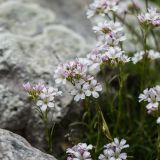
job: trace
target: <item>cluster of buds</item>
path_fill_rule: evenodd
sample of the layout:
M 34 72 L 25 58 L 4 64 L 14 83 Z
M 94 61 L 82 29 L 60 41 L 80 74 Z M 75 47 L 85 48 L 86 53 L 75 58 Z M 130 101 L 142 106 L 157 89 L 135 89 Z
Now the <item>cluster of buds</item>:
M 46 86 L 40 83 L 35 85 L 33 85 L 28 82 L 24 84 L 23 83 L 23 87 L 24 89 L 32 99 L 35 99 L 33 100 L 37 99 L 37 98 L 42 92 L 45 87 Z
M 146 28 L 151 27 L 151 28 L 154 27 L 159 27 L 160 25 L 160 12 L 158 12 L 156 8 L 148 8 L 148 11 L 145 13 L 140 13 L 142 14 L 138 15 L 138 19 L 141 25 Z
M 94 2 L 92 4 L 91 3 L 87 12 L 87 17 L 90 18 L 96 15 L 100 15 L 105 16 L 103 15 L 108 14 L 109 10 L 110 11 L 116 12 L 118 9 L 118 4 L 119 0 L 94 0 Z
M 71 85 L 72 83 L 73 88 L 71 91 L 71 95 L 73 95 L 75 101 L 78 101 L 82 99 L 85 99 L 86 96 L 90 97 L 91 96 L 95 98 L 97 98 L 99 97 L 99 93 L 98 92 L 102 91 L 102 87 L 94 78 L 94 77 L 89 74 L 88 68 L 90 63 L 89 60 L 85 59 L 76 59 L 75 61 L 71 61 L 64 64 L 60 64 L 55 71 L 55 73 L 54 77 L 57 84 L 69 84 L 67 83 L 68 81 Z
M 62 91 L 60 91 L 56 88 L 46 86 L 42 84 L 33 85 L 28 82 L 29 83 L 24 84 L 23 87 L 24 89 L 32 99 L 36 102 L 37 106 L 38 107 L 42 110 L 40 111 L 46 111 L 47 108 L 55 108 L 55 110 L 59 110 L 59 107 L 55 107 L 58 105 L 55 105 L 56 101 L 55 100 L 56 98 L 62 95 Z
M 144 59 L 144 57 L 148 57 L 146 58 L 150 60 L 155 60 L 160 58 L 160 52 L 152 50 L 147 50 L 149 51 L 144 52 L 146 51 L 143 51 L 135 53 L 133 57 L 132 58 L 132 62 L 135 64 Z
M 124 149 L 130 147 L 128 146 L 130 145 L 126 144 L 126 140 L 124 139 L 123 139 L 119 141 L 119 139 L 115 138 L 114 137 L 114 141 L 104 146 L 104 149 L 103 154 L 100 154 L 99 159 L 100 160 L 126 160 L 127 158 L 127 153 L 121 151 Z
M 154 87 L 149 89 L 148 88 L 144 90 L 142 94 L 139 95 L 139 102 L 144 101 L 148 102 L 148 105 L 147 103 L 146 108 L 149 114 L 153 112 L 158 110 L 158 108 L 160 100 L 160 85 L 159 87 L 158 85 Z
M 93 147 L 92 145 L 88 145 L 85 143 L 78 143 L 80 144 L 73 146 L 75 147 L 69 148 L 68 148 L 66 152 L 68 156 L 67 159 L 68 160 L 93 160 L 91 159 L 91 155 L 89 151 L 90 149 L 91 151 Z

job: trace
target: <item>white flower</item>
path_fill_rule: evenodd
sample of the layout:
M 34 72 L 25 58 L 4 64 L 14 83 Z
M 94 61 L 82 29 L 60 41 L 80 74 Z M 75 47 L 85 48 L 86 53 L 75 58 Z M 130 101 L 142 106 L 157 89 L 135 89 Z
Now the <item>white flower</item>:
M 118 47 L 110 47 L 107 52 L 108 53 L 106 53 L 109 58 L 110 59 L 114 60 L 120 58 L 122 55 L 123 51 L 120 51 L 122 50 Z
M 160 85 L 159 87 L 158 85 L 154 87 L 149 89 L 145 89 L 142 94 L 139 95 L 139 102 L 143 101 L 147 101 L 148 103 L 146 106 L 147 111 L 149 114 L 157 110 L 158 110 L 158 108 L 160 100 Z
M 145 55 L 144 51 L 139 52 L 135 53 L 133 57 L 132 58 L 133 63 L 135 64 L 143 59 L 144 53 Z
M 126 39 L 123 28 L 119 22 L 108 21 L 104 21 L 104 22 L 99 23 L 98 26 L 94 26 L 93 29 L 97 34 L 98 32 L 99 38 L 99 40 L 104 41 L 102 42 L 109 46 L 114 46 L 119 44 L 119 42 L 121 42 L 125 40 Z
M 54 76 L 56 84 L 57 83 L 58 84 L 63 83 L 61 84 L 66 84 L 66 79 L 68 75 L 65 73 L 65 65 L 62 64 L 60 65 L 56 68 Z
M 100 70 L 100 65 L 102 64 L 102 60 L 100 52 L 100 48 L 98 47 L 96 47 L 91 53 L 87 55 L 87 59 L 90 61 L 88 70 L 90 74 L 91 73 L 93 75 L 97 74 Z
M 120 31 L 116 33 L 112 32 L 106 35 L 105 34 L 104 40 L 106 45 L 109 46 L 115 46 L 119 44 L 119 42 L 122 42 L 126 40 L 126 39 L 125 35 L 123 31 Z
M 130 145 L 126 144 L 126 140 L 122 139 L 120 142 L 119 139 L 115 138 L 114 137 L 114 141 L 104 146 L 104 149 L 103 154 L 100 154 L 99 159 L 100 160 L 123 160 L 127 159 L 127 155 L 126 153 L 122 153 L 122 150 L 129 147 L 129 146 Z
M 148 114 L 152 113 L 154 111 L 158 110 L 158 106 L 159 106 L 158 102 L 154 102 L 156 103 L 149 103 L 146 107 Z
M 119 62 L 127 63 L 130 62 L 130 57 L 127 57 L 129 56 L 122 54 L 124 55 L 120 56 L 118 60 L 119 60 Z
M 114 138 L 114 142 L 113 140 L 112 145 L 116 147 L 117 151 L 120 151 L 125 148 L 128 148 L 129 146 L 130 145 L 126 144 L 126 140 L 124 139 L 123 139 L 119 141 L 119 139 L 118 138 Z
M 76 102 L 82 99 L 85 99 L 85 91 L 82 84 L 78 83 L 76 83 L 73 90 L 71 91 L 71 95 L 75 96 L 74 99 Z
M 85 95 L 89 97 L 90 96 L 92 95 L 94 98 L 98 98 L 99 97 L 99 93 L 98 92 L 102 91 L 102 86 L 98 83 L 97 82 L 97 81 L 93 79 L 92 81 L 91 79 L 91 81 L 84 84 L 83 87 L 85 90 Z
M 37 106 L 39 106 L 43 112 L 44 111 L 47 109 L 47 107 L 51 108 L 55 107 L 55 97 L 57 96 L 61 96 L 62 94 L 62 93 L 60 90 L 59 92 L 57 88 L 49 87 L 48 88 L 44 88 L 42 91 L 42 92 L 39 96 L 39 100 L 37 102 Z
M 99 26 L 94 26 L 93 29 L 96 33 L 104 34 L 108 34 L 114 32 L 112 33 L 116 33 L 123 30 L 123 28 L 119 22 L 108 21 L 104 21 L 102 24 L 102 22 L 97 25 Z
M 80 144 L 73 146 L 75 147 L 69 148 L 68 148 L 66 152 L 68 155 L 67 160 L 92 160 L 91 155 L 89 151 L 90 149 L 91 151 L 93 147 L 92 145 L 88 145 L 85 143 L 78 143 Z
M 126 63 L 130 61 L 130 58 L 126 55 L 122 53 L 125 52 L 120 49 L 122 48 L 116 47 L 109 47 L 107 52 L 106 53 L 106 54 L 111 62 L 111 64 L 114 63 L 112 64 L 122 63 Z
M 139 102 L 144 101 L 148 101 L 149 96 L 149 92 L 148 88 L 144 90 L 142 94 L 139 95 Z
M 157 124 L 160 124 L 160 117 L 158 117 L 157 122 Z
M 149 50 L 147 51 L 146 52 L 146 53 L 144 51 L 139 52 L 135 53 L 133 57 L 132 58 L 132 62 L 135 64 L 142 60 L 144 57 L 145 55 L 145 53 L 148 59 L 153 60 L 160 58 L 160 52 L 158 52 L 153 50 Z
M 148 11 L 145 13 L 141 13 L 143 14 L 138 15 L 138 18 L 140 22 L 143 26 L 151 26 L 155 27 L 160 26 L 160 14 L 157 10 L 156 8 L 148 8 Z
M 152 60 L 154 60 L 160 58 L 160 52 L 157 52 L 153 50 L 149 50 L 148 53 L 148 58 Z

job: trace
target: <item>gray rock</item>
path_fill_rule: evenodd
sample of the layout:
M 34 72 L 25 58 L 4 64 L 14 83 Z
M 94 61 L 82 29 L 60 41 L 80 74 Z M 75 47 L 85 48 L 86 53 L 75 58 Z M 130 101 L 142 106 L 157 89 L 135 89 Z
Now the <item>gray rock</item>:
M 53 73 L 54 73 L 55 66 L 66 61 L 76 57 L 80 57 L 87 53 L 88 47 L 85 40 L 78 34 L 62 25 L 51 24 L 54 22 L 54 14 L 38 5 L 30 3 L 30 0 L 5 0 L 7 1 L 0 0 L 1 5 L 0 6 L 0 46 L 0 84 L 1 89 L 0 94 L 0 126 L 20 134 L 27 138 L 33 145 L 40 149 L 45 149 L 46 145 L 44 138 L 43 125 L 34 109 L 34 105 L 30 102 L 22 89 L 22 83 L 29 81 L 35 83 L 39 82 L 46 83 L 50 85 L 54 85 Z M 54 116 L 55 121 L 59 121 L 59 117 L 63 117 L 66 114 L 67 110 L 66 106 L 72 101 L 72 97 L 65 91 L 64 96 L 59 100 L 58 105 L 60 105 L 62 109 L 60 112 L 56 113 L 51 112 Z M 41 3 L 41 0 L 35 0 L 31 2 L 37 1 L 37 3 Z M 46 1 L 48 6 L 51 2 Z M 55 3 L 59 3 L 57 0 Z
M 17 94 L 16 94 L 11 90 L 8 89 L 7 86 L 0 85 L 0 120 L 0 126 L 3 128 L 7 128 L 12 130 L 14 125 L 15 128 L 13 129 L 19 130 L 23 129 L 26 124 L 27 120 L 26 111 L 28 111 L 28 107 L 29 107 L 27 103 L 25 103 L 25 99 L 21 97 Z
M 37 4 L 30 3 L 26 3 L 24 4 L 17 1 L 7 1 L 9 2 L 5 2 L 0 5 L 0 31 L 2 32 L 7 31 L 16 34 L 28 36 L 32 36 L 34 35 L 42 32 L 44 27 L 54 22 L 55 17 L 54 13 L 49 10 L 45 9 L 41 7 Z
M 20 132 L 20 130 L 25 130 L 26 136 L 32 143 L 33 140 L 35 146 L 40 147 L 38 148 L 43 149 L 44 135 L 42 132 L 43 128 L 42 124 L 37 124 L 38 120 L 34 110 L 30 108 L 35 106 L 26 100 L 27 95 L 22 91 L 22 84 L 28 81 L 35 82 L 42 82 L 54 85 L 53 75 L 55 66 L 71 58 L 82 56 L 86 51 L 85 40 L 74 32 L 70 30 L 63 26 L 58 25 L 45 28 L 43 34 L 33 37 L 33 38 L 21 36 L 17 36 L 9 33 L 0 34 L 0 41 L 3 43 L 0 43 L 0 83 L 3 87 L 0 93 L 0 112 L 0 125 L 4 128 L 6 128 L 12 131 Z M 72 98 L 66 91 L 64 94 L 65 96 L 60 99 L 60 105 L 62 109 L 60 113 L 54 113 L 55 121 L 57 121 L 57 118 L 62 117 L 66 112 L 66 106 L 71 103 Z M 29 129 L 33 127 L 33 130 Z M 39 134 L 39 136 L 36 135 Z
M 38 160 L 36 159 L 43 160 L 56 160 L 53 156 L 46 154 L 42 152 L 37 149 L 32 147 L 24 138 L 6 130 L 0 129 L 0 160 Z
M 95 37 L 91 28 L 92 28 L 90 21 L 86 18 L 86 10 L 89 3 L 93 1 L 91 0 L 50 0 L 0 0 L 0 3 L 8 1 L 9 2 L 19 2 L 24 4 L 27 3 L 34 3 L 38 4 L 43 7 L 49 9 L 54 12 L 55 12 L 56 16 L 55 23 L 62 24 L 72 29 L 76 32 L 80 34 L 86 39 L 87 39 L 90 44 L 91 44 L 95 41 Z

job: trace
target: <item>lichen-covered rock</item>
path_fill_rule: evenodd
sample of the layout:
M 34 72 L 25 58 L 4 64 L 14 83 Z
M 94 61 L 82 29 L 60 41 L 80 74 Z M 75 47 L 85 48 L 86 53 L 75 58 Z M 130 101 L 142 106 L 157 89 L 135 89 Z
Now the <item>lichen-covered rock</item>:
M 17 1 L 7 1 L 9 2 L 5 2 L 0 5 L 0 32 L 4 32 L 5 31 L 10 32 L 16 34 L 28 36 L 32 36 L 40 33 L 43 31 L 44 27 L 54 22 L 55 17 L 54 13 L 49 10 L 45 9 L 41 7 L 37 4 L 29 3 L 21 3 Z
M 37 160 L 56 160 L 53 156 L 46 154 L 42 152 L 37 149 L 32 147 L 25 139 L 13 133 L 6 130 L 0 129 L 0 159 L 3 160 Z
M 42 149 L 42 140 L 44 143 L 44 136 L 42 132 L 43 125 L 37 124 L 38 120 L 33 109 L 30 108 L 34 105 L 30 103 L 23 97 L 27 97 L 22 89 L 22 84 L 28 81 L 35 82 L 42 82 L 47 83 L 50 85 L 54 85 L 53 73 L 55 68 L 58 64 L 75 57 L 82 56 L 86 51 L 85 40 L 80 36 L 71 30 L 63 26 L 59 25 L 55 25 L 45 28 L 43 34 L 31 38 L 29 37 L 19 36 L 9 33 L 0 34 L 0 83 L 4 89 L 0 93 L 0 99 L 1 97 L 0 106 L 0 125 L 4 128 L 14 131 L 25 130 L 26 136 L 29 140 L 34 141 L 34 145 Z M 56 121 L 66 113 L 66 106 L 71 103 L 72 97 L 65 90 L 64 96 L 60 100 L 59 104 L 62 108 L 61 112 L 57 113 L 53 113 Z M 33 130 L 29 129 L 33 126 Z M 38 134 L 42 136 L 34 136 Z
M 22 83 L 29 81 L 35 83 L 39 82 L 46 83 L 50 85 L 54 85 L 53 75 L 55 67 L 59 64 L 76 57 L 80 57 L 86 53 L 88 47 L 84 39 L 78 34 L 62 25 L 53 25 L 55 17 L 52 12 L 39 6 L 40 0 L 0 0 L 0 76 L 0 82 L 1 86 L 0 97 L 0 126 L 25 136 L 33 145 L 41 149 L 44 149 L 46 144 L 44 138 L 43 125 L 34 109 L 34 105 L 28 100 L 22 89 Z M 67 113 L 67 106 L 72 101 L 72 97 L 67 93 L 67 89 L 64 89 L 64 96 L 59 100 L 58 104 L 62 109 L 59 113 L 51 112 L 56 122 Z M 59 1 L 55 1 L 56 5 Z M 33 4 L 33 2 L 37 2 L 37 4 Z M 64 20 L 60 18 L 62 22 Z M 49 6 L 50 2 L 47 5 Z

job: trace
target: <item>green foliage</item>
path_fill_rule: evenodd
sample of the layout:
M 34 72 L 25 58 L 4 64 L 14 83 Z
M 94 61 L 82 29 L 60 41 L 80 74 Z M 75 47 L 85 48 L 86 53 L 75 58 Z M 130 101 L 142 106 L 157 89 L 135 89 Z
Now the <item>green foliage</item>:
M 155 3 L 160 6 L 160 1 L 158 0 L 150 0 L 150 1 Z

